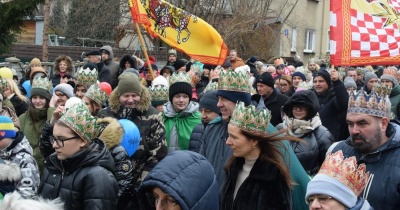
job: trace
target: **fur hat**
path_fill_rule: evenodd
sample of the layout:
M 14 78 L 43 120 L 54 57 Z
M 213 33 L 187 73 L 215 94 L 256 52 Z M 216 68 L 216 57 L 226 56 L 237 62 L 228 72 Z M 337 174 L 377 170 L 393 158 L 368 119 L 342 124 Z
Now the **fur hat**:
M 135 93 L 136 93 L 140 95 L 142 88 L 137 75 L 133 73 L 127 72 L 129 73 L 124 73 L 119 76 L 118 89 L 118 97 L 119 97 L 125 93 L 130 93 L 128 92 Z
M 64 209 L 64 205 L 60 198 L 58 198 L 54 200 L 50 200 L 44 199 L 40 197 L 37 199 L 27 199 L 23 198 L 19 192 L 15 191 L 12 193 L 10 193 L 6 195 L 0 205 L 0 209 L 28 210 L 62 210 Z
M 67 98 L 73 97 L 74 95 L 74 89 L 71 85 L 67 84 L 61 84 L 57 85 L 54 89 L 54 94 L 57 91 L 61 92 L 67 96 Z
M 0 140 L 6 138 L 15 138 L 16 134 L 16 130 L 15 129 L 14 124 L 10 117 L 6 116 L 0 116 Z

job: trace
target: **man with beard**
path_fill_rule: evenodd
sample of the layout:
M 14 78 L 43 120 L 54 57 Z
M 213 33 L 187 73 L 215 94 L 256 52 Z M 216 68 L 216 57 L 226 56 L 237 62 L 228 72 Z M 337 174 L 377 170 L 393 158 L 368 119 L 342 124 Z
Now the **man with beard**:
M 376 85 L 369 96 L 364 90 L 360 90 L 355 96 L 352 92 L 349 101 L 347 116 L 347 121 L 350 137 L 346 140 L 333 144 L 329 150 L 335 152 L 342 149 L 345 158 L 355 156 L 358 163 L 365 163 L 367 170 L 371 173 L 371 177 L 367 186 L 362 195 L 363 198 L 368 200 L 375 210 L 386 209 L 400 209 L 400 126 L 389 121 L 391 102 L 386 98 L 390 90 Z
M 130 157 L 132 162 L 134 178 L 133 179 L 133 184 L 137 190 L 143 180 L 159 161 L 165 157 L 167 152 L 165 133 L 165 128 L 161 116 L 156 108 L 151 106 L 151 97 L 147 88 L 140 84 L 139 78 L 135 73 L 127 72 L 120 75 L 118 85 L 110 95 L 108 102 L 109 102 L 109 106 L 98 113 L 98 116 L 102 118 L 107 117 L 112 117 L 118 119 L 126 119 L 135 123 L 139 129 L 140 133 L 140 144 L 136 152 Z M 132 197 L 131 202 L 126 209 L 139 209 L 136 196 L 136 192 L 132 192 Z

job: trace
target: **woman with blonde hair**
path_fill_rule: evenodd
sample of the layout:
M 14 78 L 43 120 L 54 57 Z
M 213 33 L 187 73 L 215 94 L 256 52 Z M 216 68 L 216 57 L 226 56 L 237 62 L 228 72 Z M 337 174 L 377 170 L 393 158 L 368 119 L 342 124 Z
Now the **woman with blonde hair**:
M 279 82 L 280 92 L 285 95 L 289 96 L 289 90 L 291 89 L 292 85 L 292 80 L 291 76 L 288 75 L 284 75 L 280 78 Z
M 4 80 L 8 83 L 7 88 L 2 92 L 3 97 L 9 99 L 10 103 L 11 102 L 18 117 L 27 111 L 28 107 L 28 98 L 22 94 L 18 86 L 13 79 L 2 79 Z
M 276 136 L 280 133 L 271 134 L 267 133 L 267 128 L 271 117 L 271 113 L 265 109 L 259 111 L 252 105 L 245 107 L 243 102 L 239 102 L 236 106 L 229 123 L 228 128 L 228 138 L 225 143 L 233 150 L 233 156 L 228 160 L 225 168 L 226 172 L 226 178 L 222 190 L 222 195 L 221 210 L 235 210 L 243 209 L 250 210 L 273 209 L 292 209 L 292 199 L 291 190 L 292 182 L 288 168 L 283 160 L 283 156 L 280 151 L 284 146 L 280 141 L 285 139 L 288 140 L 297 140 L 297 138 L 286 136 Z

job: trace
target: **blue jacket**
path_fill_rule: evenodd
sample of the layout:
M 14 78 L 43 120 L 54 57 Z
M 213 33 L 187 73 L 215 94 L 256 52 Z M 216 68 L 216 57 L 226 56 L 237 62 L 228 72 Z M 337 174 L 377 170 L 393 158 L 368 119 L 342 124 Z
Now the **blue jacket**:
M 203 132 L 205 128 L 205 127 L 201 122 L 200 124 L 193 128 L 190 138 L 188 150 L 196 152 L 199 152 L 202 144 L 202 140 L 201 139 Z
M 361 195 L 365 199 L 366 199 L 375 210 L 392 209 L 400 209 L 400 126 L 390 122 L 385 135 L 389 137 L 387 141 L 374 152 L 364 155 L 358 152 L 352 147 L 350 138 L 340 142 L 336 145 L 332 145 L 332 152 L 342 150 L 345 158 L 355 156 L 359 164 L 365 163 L 367 171 L 369 171 L 371 175 L 369 182 Z
M 144 180 L 138 191 L 139 202 L 141 202 L 141 209 L 147 210 L 152 209 L 146 199 L 146 192 L 156 187 L 160 188 L 161 190 L 169 195 L 177 201 L 182 210 L 219 210 L 219 203 L 218 186 L 214 172 L 212 167 L 205 157 L 197 153 L 190 151 L 184 151 L 183 150 L 173 152 L 160 161 Z

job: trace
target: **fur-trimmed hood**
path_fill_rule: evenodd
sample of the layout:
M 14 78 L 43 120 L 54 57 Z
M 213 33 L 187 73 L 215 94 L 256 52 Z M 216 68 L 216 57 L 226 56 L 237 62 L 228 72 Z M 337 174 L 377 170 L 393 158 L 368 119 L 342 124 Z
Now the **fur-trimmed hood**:
M 66 55 L 61 55 L 57 57 L 54 64 L 54 73 L 55 75 L 60 73 L 59 68 L 59 63 L 62 61 L 66 61 L 68 66 L 66 72 L 67 74 L 72 76 L 74 73 L 74 67 L 73 63 L 72 58 Z
M 121 143 L 124 133 L 123 129 L 121 125 L 115 118 L 107 117 L 105 118 L 99 118 L 97 121 L 98 124 L 104 124 L 105 128 L 99 136 L 99 137 L 106 145 L 108 150 L 110 150 L 117 146 Z
M 147 88 L 142 85 L 141 86 L 142 88 L 140 96 L 141 98 L 139 102 L 136 107 L 137 110 L 143 113 L 144 112 L 149 109 L 149 108 L 151 105 L 151 96 Z M 109 100 L 109 105 L 110 109 L 113 113 L 117 113 L 121 107 L 118 96 L 118 85 L 112 92 L 110 95 Z
M 3 200 L 0 204 L 0 209 L 9 210 L 13 209 L 14 210 L 62 210 L 64 209 L 64 205 L 60 199 L 50 200 L 44 199 L 39 197 L 38 200 L 28 199 L 24 199 L 17 191 L 14 192 L 6 195 Z
M 12 162 L 5 160 L 0 159 L 0 172 L 1 170 L 0 177 L 0 182 L 3 181 L 17 182 L 21 180 L 22 177 L 20 167 L 16 164 Z

